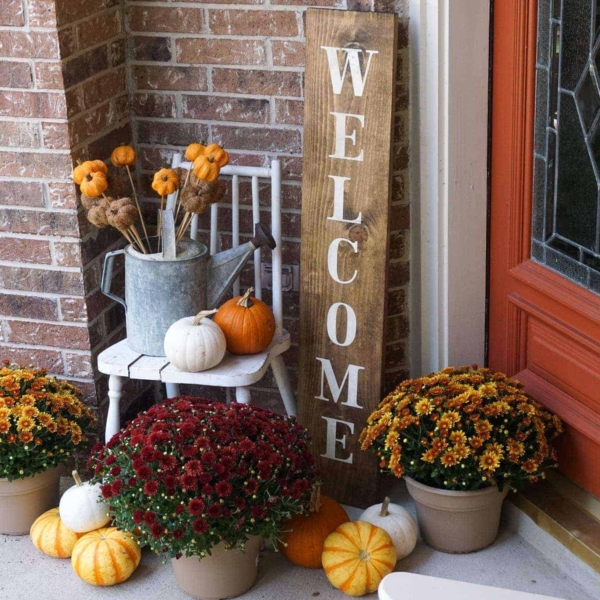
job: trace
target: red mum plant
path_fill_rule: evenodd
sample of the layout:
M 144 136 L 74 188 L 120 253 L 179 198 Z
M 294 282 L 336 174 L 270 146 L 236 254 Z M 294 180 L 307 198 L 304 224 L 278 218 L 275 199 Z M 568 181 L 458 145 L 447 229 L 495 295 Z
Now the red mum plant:
M 307 510 L 316 473 L 309 447 L 310 436 L 306 430 L 294 420 L 254 406 L 237 404 L 227 405 L 190 397 L 180 397 L 168 400 L 140 414 L 104 446 L 95 446 L 89 465 L 95 472 L 93 482 L 102 482 L 102 492 L 118 527 L 124 530 L 141 532 L 140 542 L 149 546 L 154 552 L 172 557 L 183 554 L 205 556 L 217 544 L 224 542 L 228 548 L 243 548 L 249 536 L 259 535 L 274 542 L 280 530 L 281 523 Z

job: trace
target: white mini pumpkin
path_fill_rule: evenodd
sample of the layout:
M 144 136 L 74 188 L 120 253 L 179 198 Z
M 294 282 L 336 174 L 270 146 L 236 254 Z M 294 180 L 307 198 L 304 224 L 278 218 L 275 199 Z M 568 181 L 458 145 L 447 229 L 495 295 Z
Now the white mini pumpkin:
M 82 481 L 76 470 L 72 472 L 76 485 L 68 489 L 63 495 L 60 501 L 59 508 L 60 517 L 64 525 L 70 530 L 77 533 L 86 533 L 101 528 L 108 524 L 110 520 L 109 509 L 102 499 L 100 484 L 92 484 Z
M 414 549 L 416 545 L 418 536 L 418 527 L 412 515 L 405 509 L 398 505 L 390 503 L 390 499 L 386 497 L 383 503 L 372 506 L 366 509 L 360 516 L 358 520 L 368 522 L 385 530 L 392 539 L 397 556 L 397 560 L 404 558 L 410 554 Z
M 164 345 L 165 354 L 169 361 L 181 371 L 190 372 L 199 372 L 207 370 L 219 364 L 225 355 L 226 347 L 226 338 L 220 327 L 210 319 L 204 318 L 217 312 L 217 309 L 210 311 L 202 311 L 195 317 L 186 317 L 171 325 L 165 336 Z

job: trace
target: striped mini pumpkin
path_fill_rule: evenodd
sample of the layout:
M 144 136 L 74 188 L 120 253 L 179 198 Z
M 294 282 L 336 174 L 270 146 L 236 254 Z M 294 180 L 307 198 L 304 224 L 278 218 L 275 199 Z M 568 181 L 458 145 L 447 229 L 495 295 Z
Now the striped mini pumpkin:
M 331 584 L 351 596 L 362 596 L 366 594 L 376 592 L 382 579 L 393 570 L 396 563 L 396 554 L 393 543 L 389 535 L 383 529 L 366 522 L 357 521 L 343 524 L 325 539 L 322 562 L 325 573 Z
M 114 527 L 106 527 L 84 534 L 74 547 L 71 559 L 74 572 L 87 583 L 98 586 L 108 586 L 117 584 L 127 580 L 140 563 L 141 557 L 140 547 L 131 534 L 121 531 Z
M 41 551 L 50 556 L 57 558 L 70 558 L 74 547 L 81 535 L 68 529 L 61 520 L 58 508 L 54 508 L 47 511 L 38 517 L 32 525 L 30 532 L 30 537 L 34 545 Z

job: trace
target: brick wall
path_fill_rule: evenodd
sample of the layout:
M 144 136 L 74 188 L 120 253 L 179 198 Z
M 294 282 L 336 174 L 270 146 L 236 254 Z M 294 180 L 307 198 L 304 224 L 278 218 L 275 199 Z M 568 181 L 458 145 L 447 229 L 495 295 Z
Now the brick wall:
M 107 158 L 112 148 L 122 142 L 134 142 L 140 158 L 137 176 L 150 220 L 159 199 L 149 189 L 150 174 L 170 162 L 172 153 L 198 140 L 222 143 L 231 153 L 233 163 L 262 166 L 276 157 L 282 160 L 284 174 L 283 205 L 284 264 L 299 264 L 301 204 L 304 35 L 303 11 L 310 5 L 356 10 L 395 11 L 400 15 L 396 134 L 392 220 L 386 387 L 406 376 L 409 205 L 407 193 L 407 19 L 403 0 L 219 0 L 205 1 L 69 0 L 5 0 L 0 16 L 0 345 L 2 356 L 23 363 L 33 362 L 78 382 L 95 407 L 106 401 L 106 379 L 94 371 L 96 353 L 124 335 L 122 310 L 102 296 L 98 287 L 104 253 L 122 242 L 112 229 L 94 230 L 82 217 L 70 175 L 74 161 L 80 158 Z M 298 294 L 285 293 L 286 326 L 297 342 Z M 282 409 L 272 381 L 268 376 L 253 396 L 264 405 Z M 249 216 L 250 190 L 244 186 L 241 201 Z M 294 348 L 285 356 L 293 374 L 297 356 Z M 251 218 L 242 219 L 242 233 L 251 234 Z M 225 221 L 222 248 L 230 242 Z M 260 189 L 266 205 L 270 194 L 266 186 Z M 129 388 L 130 400 L 141 390 Z M 268 224 L 268 210 L 261 215 Z

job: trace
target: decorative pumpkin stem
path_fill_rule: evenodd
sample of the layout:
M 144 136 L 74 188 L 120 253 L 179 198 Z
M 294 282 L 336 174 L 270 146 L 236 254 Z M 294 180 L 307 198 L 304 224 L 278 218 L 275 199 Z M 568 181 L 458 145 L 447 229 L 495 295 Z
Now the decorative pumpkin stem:
M 242 307 L 247 308 L 251 307 L 254 304 L 250 298 L 250 294 L 254 291 L 254 287 L 250 287 L 245 293 L 241 299 L 239 300 L 238 305 Z
M 313 488 L 310 501 L 309 512 L 313 513 L 318 512 L 321 508 L 322 504 L 321 499 L 321 484 L 316 484 Z
M 161 250 L 161 246 L 162 222 L 162 215 L 164 204 L 164 195 L 161 195 L 161 199 L 160 210 L 158 225 L 158 252 L 162 251 Z
M 388 516 L 389 514 L 389 510 L 388 510 L 390 502 L 390 498 L 386 497 L 383 502 L 379 516 L 384 517 Z
M 77 471 L 75 470 L 73 471 L 72 472 L 72 476 L 75 481 L 77 487 L 81 487 L 83 484 L 83 483 Z
M 125 165 L 129 178 L 131 185 L 134 198 L 138 211 L 140 219 L 147 243 L 149 248 L 150 248 L 149 238 L 148 235 L 142 213 L 137 195 L 129 166 L 130 165 Z
M 218 312 L 218 309 L 215 309 L 211 310 L 206 310 L 202 311 L 195 316 L 192 322 L 192 325 L 197 326 L 199 325 L 202 320 L 203 319 L 208 316 L 212 315 Z

